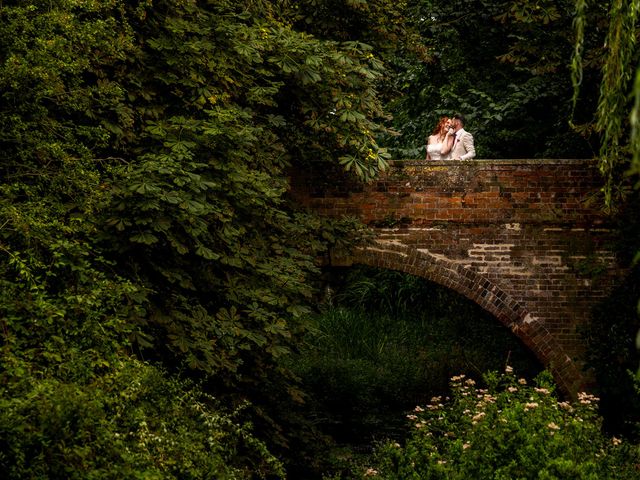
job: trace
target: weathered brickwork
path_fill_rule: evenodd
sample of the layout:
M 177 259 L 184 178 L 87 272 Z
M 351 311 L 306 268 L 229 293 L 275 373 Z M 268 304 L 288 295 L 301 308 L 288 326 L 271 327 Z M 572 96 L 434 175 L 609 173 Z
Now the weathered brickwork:
M 588 321 L 592 307 L 606 296 L 625 272 L 617 265 L 611 246 L 615 233 L 611 231 L 595 200 L 600 185 L 598 171 L 589 160 L 478 160 L 463 162 L 395 162 L 384 177 L 365 185 L 327 174 L 292 175 L 292 196 L 299 202 L 324 215 L 336 216 L 355 215 L 377 232 L 375 243 L 355 252 L 341 262 L 359 263 L 411 273 L 448 287 L 473 300 L 510 328 L 552 371 L 563 390 L 572 394 L 585 387 L 588 377 L 580 369 L 584 346 L 579 327 Z

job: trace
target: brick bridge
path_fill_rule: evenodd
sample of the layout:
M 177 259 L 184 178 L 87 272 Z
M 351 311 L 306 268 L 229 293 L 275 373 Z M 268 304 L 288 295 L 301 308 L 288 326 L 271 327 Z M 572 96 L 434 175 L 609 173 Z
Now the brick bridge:
M 292 174 L 292 197 L 322 215 L 358 217 L 376 233 L 374 242 L 345 256 L 332 255 L 333 264 L 362 264 L 410 273 L 455 290 L 478 304 L 511 329 L 553 374 L 561 390 L 572 396 L 588 385 L 589 375 L 581 369 L 584 344 L 579 328 L 589 320 L 592 307 L 604 298 L 625 272 L 618 266 L 610 243 L 616 237 L 594 199 L 600 187 L 600 177 L 592 160 L 475 160 L 471 161 L 395 161 L 384 176 L 366 185 L 325 171 L 320 174 L 309 172 Z

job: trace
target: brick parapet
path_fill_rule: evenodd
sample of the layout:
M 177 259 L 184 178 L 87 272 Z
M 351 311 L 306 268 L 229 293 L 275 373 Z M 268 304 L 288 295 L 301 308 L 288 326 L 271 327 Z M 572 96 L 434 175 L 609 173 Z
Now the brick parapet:
M 476 160 L 435 162 L 417 161 L 397 161 L 392 163 L 388 171 L 379 178 L 365 185 L 335 172 L 298 172 L 293 178 L 295 198 L 321 213 L 357 216 L 365 223 L 374 226 L 381 226 L 400 223 L 407 224 L 431 224 L 435 222 L 532 222 L 569 224 L 584 226 L 600 225 L 605 219 L 594 206 L 599 188 L 599 174 L 593 162 L 586 160 Z

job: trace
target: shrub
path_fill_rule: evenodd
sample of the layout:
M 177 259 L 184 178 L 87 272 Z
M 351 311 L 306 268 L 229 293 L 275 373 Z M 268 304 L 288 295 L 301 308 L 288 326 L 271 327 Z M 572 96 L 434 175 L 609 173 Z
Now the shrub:
M 637 449 L 616 438 L 609 439 L 602 434 L 601 418 L 597 414 L 597 397 L 581 392 L 576 402 L 560 401 L 555 397 L 548 374 L 539 375 L 536 387 L 527 386 L 525 379 L 517 379 L 508 366 L 506 374 L 500 375 L 493 373 L 485 376 L 488 387 L 484 389 L 478 388 L 474 381 L 462 375 L 452 378 L 452 399 L 434 397 L 426 407 L 418 406 L 408 417 L 412 424 L 412 432 L 404 447 L 397 443 L 387 443 L 378 448 L 375 464 L 362 473 L 363 478 L 407 479 L 522 479 L 526 478 L 549 479 L 590 479 L 637 478 Z
M 230 412 L 191 383 L 168 376 L 158 369 L 135 360 L 121 361 L 108 372 L 89 383 L 65 382 L 51 377 L 43 378 L 25 375 L 22 380 L 0 388 L 0 470 L 4 479 L 121 479 L 227 479 L 282 478 L 284 474 L 281 465 L 254 436 L 249 425 L 241 419 L 238 411 Z

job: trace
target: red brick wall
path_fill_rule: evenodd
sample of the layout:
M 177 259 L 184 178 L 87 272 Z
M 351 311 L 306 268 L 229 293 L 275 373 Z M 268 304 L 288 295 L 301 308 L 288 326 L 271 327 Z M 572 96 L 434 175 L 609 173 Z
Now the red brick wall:
M 374 182 L 364 185 L 336 174 L 307 172 L 292 175 L 292 195 L 295 200 L 321 214 L 333 216 L 351 215 L 358 217 L 378 233 L 376 243 L 353 254 L 348 261 L 404 271 L 421 276 L 454 289 L 481 305 L 514 331 L 551 370 L 564 390 L 573 393 L 584 386 L 585 377 L 579 370 L 585 347 L 578 327 L 588 321 L 591 308 L 606 296 L 624 273 L 618 265 L 609 245 L 614 236 L 596 202 L 600 178 L 594 163 L 582 160 L 476 160 L 437 162 L 395 162 L 388 173 Z

